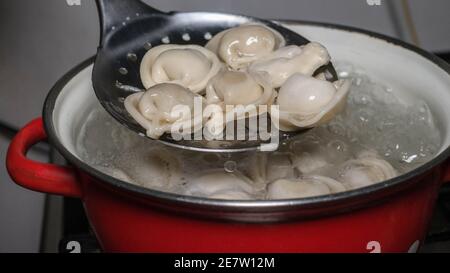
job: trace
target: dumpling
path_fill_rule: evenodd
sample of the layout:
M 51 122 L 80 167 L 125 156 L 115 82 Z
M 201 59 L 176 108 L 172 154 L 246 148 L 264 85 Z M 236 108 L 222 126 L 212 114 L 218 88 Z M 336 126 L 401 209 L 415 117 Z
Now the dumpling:
M 268 188 L 267 199 L 288 199 L 303 198 L 322 195 L 330 194 L 340 192 L 345 190 L 345 187 L 339 182 L 331 178 L 326 177 L 322 176 L 313 175 L 309 176 L 304 176 L 300 178 L 296 179 L 281 179 L 269 184 Z
M 285 178 L 292 178 L 296 176 L 295 170 L 291 160 L 291 153 L 274 152 L 269 155 L 268 160 L 268 165 L 266 170 L 267 178 L 268 182 L 274 181 L 278 179 Z
M 222 169 L 220 170 L 211 170 L 191 179 L 192 180 L 186 184 L 186 194 L 203 197 L 217 199 L 240 200 L 247 200 L 254 199 L 255 192 L 252 186 L 252 182 L 249 178 L 238 172 L 227 172 Z
M 308 174 L 312 173 L 329 166 L 329 164 L 321 154 L 315 153 L 304 152 L 299 155 L 294 155 L 292 156 L 292 160 L 293 164 L 298 171 L 303 174 Z
M 224 70 L 215 76 L 208 84 L 206 91 L 206 100 L 208 104 L 219 104 L 224 107 L 227 105 L 266 105 L 272 103 L 276 94 L 273 88 L 265 82 L 263 78 L 259 75 L 255 74 L 252 75 L 246 72 L 232 71 Z
M 355 189 L 370 185 L 390 179 L 394 177 L 399 173 L 395 170 L 389 162 L 380 158 L 375 152 L 371 151 L 369 152 L 364 152 L 359 155 L 357 159 L 346 161 L 340 169 L 339 174 L 338 180 L 342 182 L 348 189 Z
M 197 45 L 179 45 L 171 44 L 169 45 L 160 45 L 149 50 L 145 55 L 141 63 L 140 70 L 141 81 L 146 89 L 161 83 L 175 83 L 181 85 L 195 93 L 203 92 L 207 83 L 212 77 L 218 73 L 223 66 L 216 55 L 207 49 Z
M 230 67 L 235 70 L 244 68 L 254 61 L 269 54 L 280 47 L 284 46 L 285 42 L 283 37 L 276 31 L 264 25 L 252 24 L 254 25 L 244 25 L 226 30 L 219 33 L 212 38 L 205 47 L 216 53 L 222 61 L 226 63 Z
M 224 70 L 211 79 L 206 88 L 206 101 L 208 105 L 215 105 L 217 106 L 210 116 L 214 116 L 204 125 L 210 133 L 217 134 L 222 132 L 224 124 L 228 122 L 258 115 L 268 110 L 268 108 L 262 110 L 259 106 L 263 105 L 270 106 L 273 102 L 276 96 L 275 90 L 265 81 L 261 75 L 257 74 L 250 74 L 246 72 L 238 71 L 232 71 Z M 254 108 L 249 108 L 246 106 L 254 106 Z
M 249 71 L 254 72 L 265 72 L 269 78 L 272 85 L 276 88 L 282 86 L 287 79 L 295 73 L 299 73 L 306 76 L 312 76 L 316 70 L 324 65 L 328 64 L 330 60 L 330 56 L 326 48 L 320 44 L 315 42 L 311 42 L 303 46 L 289 46 L 281 48 L 269 55 L 261 59 L 256 61 L 249 66 Z
M 324 131 L 319 129 L 315 129 L 303 134 L 301 138 L 291 141 L 289 148 L 291 152 L 291 158 L 293 166 L 300 174 L 305 175 L 315 174 L 316 175 L 333 176 L 333 172 L 329 172 L 333 166 L 329 160 L 335 150 L 333 148 L 329 148 L 330 145 L 327 137 L 322 137 L 327 135 L 328 131 Z
M 294 178 L 296 175 L 291 159 L 291 154 L 278 152 L 270 153 L 265 152 L 263 153 L 257 153 L 249 159 L 249 165 L 246 172 L 251 179 L 257 183 L 260 187 L 264 187 L 270 182 L 283 178 L 287 179 Z
M 151 138 L 157 139 L 165 133 L 174 132 L 179 133 L 186 132 L 190 134 L 192 129 L 200 129 L 203 121 L 201 112 L 195 116 L 194 105 L 198 104 L 201 108 L 204 101 L 202 97 L 191 92 L 187 89 L 179 85 L 170 83 L 156 85 L 144 92 L 138 92 L 127 97 L 125 101 L 125 107 L 129 114 L 143 127 L 147 130 L 147 135 Z
M 312 128 L 330 121 L 334 116 L 344 108 L 350 85 L 350 80 L 340 80 L 332 83 L 297 73 L 291 76 L 283 85 L 279 91 L 276 103 L 279 107 L 279 111 L 275 111 L 271 112 L 272 117 L 278 118 L 279 124 L 279 128 L 284 131 L 295 131 L 307 128 Z
M 121 178 L 128 178 L 128 181 L 132 181 L 136 184 L 148 188 L 168 190 L 172 189 L 180 180 L 182 171 L 181 164 L 178 158 L 168 148 L 163 147 L 161 148 L 151 148 L 153 149 L 143 148 L 139 153 L 127 154 L 123 154 L 118 162 L 121 162 L 119 168 L 123 174 Z

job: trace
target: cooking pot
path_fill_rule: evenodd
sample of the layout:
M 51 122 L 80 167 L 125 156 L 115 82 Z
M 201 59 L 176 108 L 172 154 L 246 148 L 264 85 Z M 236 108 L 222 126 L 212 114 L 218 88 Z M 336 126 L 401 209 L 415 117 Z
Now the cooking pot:
M 439 188 L 446 181 L 450 181 L 450 164 L 447 160 L 450 153 L 450 68 L 446 63 L 429 53 L 400 41 L 382 35 L 347 27 L 306 22 L 284 22 L 285 25 L 309 39 L 325 44 L 336 62 L 346 61 L 363 68 L 375 80 L 414 96 L 424 99 L 429 105 L 441 130 L 443 142 L 437 155 L 429 162 L 412 171 L 395 178 L 367 187 L 330 195 L 290 200 L 258 201 L 225 201 L 185 196 L 148 189 L 124 182 L 98 171 L 81 160 L 75 149 L 75 139 L 91 108 L 98 106 L 91 83 L 93 57 L 76 67 L 59 80 L 49 93 L 44 106 L 43 117 L 32 121 L 21 130 L 11 142 L 7 156 L 7 168 L 13 180 L 18 184 L 31 190 L 81 199 L 92 227 L 103 250 L 110 252 L 280 252 L 399 252 L 416 251 L 425 236 Z M 26 157 L 27 151 L 36 143 L 47 139 L 70 162 L 70 166 L 65 166 L 36 162 Z

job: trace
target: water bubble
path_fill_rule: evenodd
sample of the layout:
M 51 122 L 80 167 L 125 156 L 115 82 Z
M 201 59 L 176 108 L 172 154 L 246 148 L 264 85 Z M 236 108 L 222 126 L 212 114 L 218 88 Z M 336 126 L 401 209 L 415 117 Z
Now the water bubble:
M 341 71 L 343 72 L 339 72 L 338 76 L 340 77 L 338 78 L 348 78 L 350 74 L 350 73 L 346 71 Z
M 359 95 L 355 95 L 354 99 L 356 104 L 363 105 L 367 105 L 371 103 L 371 97 L 369 95 L 362 93 L 357 94 Z
M 348 150 L 347 145 L 342 141 L 336 140 L 328 143 L 328 147 L 335 151 L 340 152 L 346 152 Z
M 132 62 L 136 62 L 137 60 L 138 59 L 136 54 L 132 53 L 128 53 L 127 55 L 127 59 Z
M 345 129 L 343 125 L 335 123 L 333 123 L 328 126 L 328 130 L 332 133 L 339 136 L 345 136 Z
M 411 163 L 418 158 L 418 155 L 414 154 L 411 154 L 407 152 L 401 152 L 400 154 L 401 160 L 407 163 Z
M 364 110 L 363 110 L 359 112 L 359 117 L 358 115 L 359 121 L 363 124 L 368 124 L 370 120 L 370 115 L 371 117 L 370 113 Z
M 236 171 L 237 167 L 237 163 L 234 161 L 226 161 L 224 164 L 224 170 L 227 172 L 232 173 Z
M 363 83 L 363 79 L 359 77 L 354 80 L 354 84 L 357 86 L 359 86 Z

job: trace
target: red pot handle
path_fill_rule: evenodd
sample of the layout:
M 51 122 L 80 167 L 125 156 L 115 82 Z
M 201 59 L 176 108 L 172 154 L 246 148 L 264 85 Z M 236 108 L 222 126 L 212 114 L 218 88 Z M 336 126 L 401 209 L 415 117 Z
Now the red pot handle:
M 51 164 L 32 161 L 26 157 L 27 151 L 35 144 L 47 138 L 43 125 L 42 117 L 32 121 L 19 131 L 10 144 L 7 154 L 6 163 L 8 172 L 12 179 L 19 185 L 32 190 L 47 193 L 80 198 L 82 195 L 80 186 L 76 178 L 76 174 L 73 168 Z

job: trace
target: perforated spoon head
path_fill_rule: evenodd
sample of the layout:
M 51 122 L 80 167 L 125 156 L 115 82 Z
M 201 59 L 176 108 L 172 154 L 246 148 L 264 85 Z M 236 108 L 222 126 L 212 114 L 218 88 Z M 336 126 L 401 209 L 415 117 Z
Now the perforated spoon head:
M 95 93 L 101 104 L 115 119 L 125 126 L 145 137 L 147 131 L 135 121 L 127 112 L 124 105 L 125 98 L 134 92 L 143 90 L 140 75 L 140 61 L 148 50 L 153 47 L 164 43 L 183 44 L 195 44 L 203 46 L 216 34 L 226 29 L 249 23 L 256 23 L 263 24 L 279 32 L 286 39 L 286 45 L 303 45 L 309 43 L 307 39 L 275 22 L 247 16 L 220 13 L 200 12 L 161 12 L 137 0 L 96 0 L 99 12 L 101 25 L 101 38 L 94 66 L 92 80 Z M 184 140 L 177 141 L 173 139 L 170 134 L 164 134 L 158 140 L 168 145 L 185 149 L 209 152 L 240 152 L 260 149 L 262 144 L 272 142 L 269 140 L 264 141 L 258 140 L 253 141 L 243 140 L 226 141 Z M 331 63 L 321 69 L 330 80 L 337 80 L 337 75 Z M 278 137 L 281 142 L 299 133 L 285 133 L 281 132 Z

